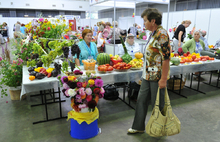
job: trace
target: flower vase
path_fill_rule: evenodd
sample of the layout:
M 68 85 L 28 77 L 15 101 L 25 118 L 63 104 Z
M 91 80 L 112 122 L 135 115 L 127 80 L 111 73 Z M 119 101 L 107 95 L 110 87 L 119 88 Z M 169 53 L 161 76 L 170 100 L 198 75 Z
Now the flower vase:
M 71 136 L 72 137 L 76 139 L 88 139 L 94 137 L 99 134 L 98 121 L 99 113 L 97 108 L 95 108 L 94 112 L 80 112 L 70 111 L 68 114 L 68 119 L 70 119 L 70 132 L 69 132 Z
M 9 87 L 9 91 L 11 100 L 20 100 L 21 88 L 21 86 L 16 86 L 18 87 Z

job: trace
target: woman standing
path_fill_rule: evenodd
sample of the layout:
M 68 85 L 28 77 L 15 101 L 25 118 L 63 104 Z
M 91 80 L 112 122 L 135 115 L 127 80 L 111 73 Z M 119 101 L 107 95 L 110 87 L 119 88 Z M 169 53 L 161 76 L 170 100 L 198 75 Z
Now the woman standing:
M 79 58 L 79 59 L 76 58 L 77 56 L 76 54 L 75 56 L 75 62 L 77 66 L 83 65 L 82 60 L 91 59 L 92 59 L 96 60 L 98 53 L 96 45 L 94 42 L 90 42 L 92 41 L 93 32 L 89 29 L 84 29 L 86 30 L 83 30 L 82 34 L 83 40 L 78 43 L 78 45 L 81 51 Z
M 179 25 L 174 34 L 173 45 L 174 43 L 174 49 L 173 49 L 176 54 L 178 50 L 178 48 L 182 47 L 185 36 L 186 38 L 186 33 L 185 29 L 191 24 L 191 21 L 190 20 L 186 20 L 182 22 L 181 25 Z
M 114 27 L 114 26 L 115 24 L 115 39 L 115 44 L 120 44 L 121 42 L 119 37 L 121 32 L 122 32 L 124 31 L 119 28 L 118 27 L 118 23 L 116 20 L 114 23 L 114 20 L 112 26 L 113 24 L 113 26 Z M 111 42 L 110 40 L 111 44 L 114 44 L 114 28 L 110 30 L 109 36 L 108 34 L 107 40 L 109 38 L 111 38 Z
M 152 32 L 145 47 L 144 52 L 144 62 L 142 78 L 143 78 L 139 92 L 137 100 L 137 103 L 135 111 L 135 115 L 132 127 L 128 130 L 128 134 L 135 133 L 144 132 L 145 128 L 145 120 L 147 113 L 149 104 L 151 104 L 153 109 L 154 108 L 157 92 L 159 86 L 160 90 L 160 107 L 159 105 L 160 110 L 162 110 L 164 106 L 164 98 L 165 88 L 167 84 L 167 80 L 169 75 L 169 70 L 170 70 L 169 66 L 170 56 L 170 45 L 169 36 L 166 30 L 161 26 L 162 16 L 160 12 L 156 9 L 152 8 L 150 8 L 145 10 L 144 11 L 141 15 L 141 16 L 144 20 L 144 24 L 146 29 Z

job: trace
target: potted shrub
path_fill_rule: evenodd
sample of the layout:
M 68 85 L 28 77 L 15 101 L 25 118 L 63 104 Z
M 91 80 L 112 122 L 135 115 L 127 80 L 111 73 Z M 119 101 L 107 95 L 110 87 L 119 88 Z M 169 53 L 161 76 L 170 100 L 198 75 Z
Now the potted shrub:
M 3 59 L 1 56 L 0 59 L 0 75 L 2 75 L 1 79 L 0 79 L 1 97 L 6 96 L 8 96 L 7 91 L 7 89 L 3 89 L 5 85 L 6 86 L 9 87 L 10 96 L 12 100 L 20 100 L 20 95 L 22 80 L 22 72 L 23 60 L 20 58 L 17 59 L 12 62 L 10 61 L 10 57 L 9 55 L 7 59 L 3 54 Z M 10 51 L 5 51 L 8 52 Z

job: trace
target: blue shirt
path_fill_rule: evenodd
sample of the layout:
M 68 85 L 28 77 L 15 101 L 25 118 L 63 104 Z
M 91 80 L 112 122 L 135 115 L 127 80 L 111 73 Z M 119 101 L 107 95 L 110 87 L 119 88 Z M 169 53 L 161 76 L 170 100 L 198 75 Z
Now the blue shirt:
M 196 46 L 195 53 L 200 53 L 203 49 L 200 43 L 201 42 L 196 42 Z
M 82 60 L 84 60 L 88 59 L 89 56 L 92 56 L 94 60 L 98 60 L 97 59 L 98 52 L 96 44 L 94 42 L 90 42 L 90 48 L 89 48 L 84 40 L 83 40 L 79 42 L 78 45 L 81 51 L 79 58 L 80 64 L 81 65 L 83 65 Z M 77 56 L 76 54 L 74 58 L 77 58 Z
M 20 28 L 21 33 L 25 34 L 25 29 L 27 28 L 23 26 L 21 27 Z
M 209 46 L 208 48 L 209 45 L 207 39 L 202 36 L 201 35 L 200 39 L 203 40 L 203 41 L 205 45 L 205 50 L 209 50 Z

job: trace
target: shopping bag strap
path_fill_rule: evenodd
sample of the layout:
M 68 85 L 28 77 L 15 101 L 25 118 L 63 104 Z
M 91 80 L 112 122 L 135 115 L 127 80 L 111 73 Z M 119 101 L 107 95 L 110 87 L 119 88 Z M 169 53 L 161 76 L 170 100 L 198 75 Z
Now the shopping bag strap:
M 165 89 L 165 93 L 164 96 L 165 94 L 164 100 L 165 98 L 165 105 L 170 106 L 170 101 L 167 90 L 167 86 Z M 158 87 L 157 95 L 155 105 L 155 107 L 159 107 L 159 102 L 160 104 L 159 100 L 160 92 L 160 88 Z

